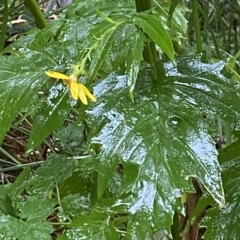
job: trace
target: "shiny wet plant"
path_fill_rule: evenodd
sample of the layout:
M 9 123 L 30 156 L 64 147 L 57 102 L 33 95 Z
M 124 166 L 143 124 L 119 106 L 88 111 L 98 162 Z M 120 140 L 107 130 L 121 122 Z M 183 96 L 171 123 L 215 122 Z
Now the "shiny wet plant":
M 193 0 L 190 10 L 185 8 L 177 1 L 166 3 L 159 1 L 89 1 L 77 0 L 56 21 L 49 23 L 41 30 L 33 31 L 6 48 L 0 58 L 0 105 L 0 139 L 4 142 L 14 119 L 21 113 L 22 118 L 17 121 L 20 126 L 24 120 L 29 123 L 28 141 L 25 147 L 25 156 L 40 154 L 36 149 L 47 148 L 39 164 L 14 161 L 11 166 L 1 168 L 4 177 L 14 170 L 21 170 L 14 182 L 4 182 L 0 189 L 0 237 L 18 239 L 154 239 L 220 239 L 223 233 L 226 239 L 235 239 L 237 235 L 237 223 L 229 224 L 233 209 L 238 210 L 238 184 L 232 184 L 238 177 L 238 166 L 239 160 L 238 141 L 217 152 L 212 135 L 218 129 L 202 114 L 216 116 L 227 122 L 237 122 L 239 115 L 240 85 L 225 62 L 205 56 L 202 47 L 201 28 L 196 24 L 196 19 L 202 11 L 198 2 Z M 187 55 L 182 39 L 187 39 L 188 15 L 191 9 L 196 26 L 197 54 L 193 51 Z M 49 77 L 63 81 L 52 81 Z M 236 138 L 239 133 L 234 131 Z

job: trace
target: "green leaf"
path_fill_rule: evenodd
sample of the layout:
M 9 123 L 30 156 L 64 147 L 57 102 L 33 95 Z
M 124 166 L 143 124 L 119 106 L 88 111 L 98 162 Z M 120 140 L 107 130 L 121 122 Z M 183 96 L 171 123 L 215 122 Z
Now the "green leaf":
M 31 187 L 27 189 L 29 193 L 31 191 L 33 191 L 35 195 L 36 194 L 46 194 L 53 190 L 56 186 L 72 175 L 76 167 L 77 163 L 74 159 L 70 158 L 67 157 L 63 155 L 51 154 L 47 159 L 35 172 L 33 176 L 29 181 L 31 182 Z
M 53 229 L 50 223 L 46 222 L 35 221 L 25 222 L 13 217 L 4 215 L 0 215 L 0 223 L 1 221 L 0 228 L 0 234 L 5 237 L 12 239 L 36 240 L 51 240 L 50 234 L 52 233 Z
M 226 147 L 225 147 L 219 151 L 219 155 L 218 158 L 220 163 L 222 164 L 227 161 L 232 160 L 239 157 L 240 155 L 240 131 L 233 131 L 232 134 L 233 134 L 238 138 L 237 141 L 234 142 Z
M 54 211 L 54 207 L 57 203 L 57 199 L 48 199 L 33 197 L 28 197 L 27 201 L 25 202 L 21 208 L 21 212 L 20 217 L 21 219 L 26 221 L 27 222 L 36 221 L 34 220 L 41 221 L 46 221 L 47 217 L 51 215 Z
M 0 102 L 1 107 L 0 122 L 1 127 L 0 130 L 0 142 L 2 141 L 5 134 L 10 127 L 12 122 L 19 111 L 24 110 L 31 104 L 36 104 L 38 95 L 38 91 L 44 83 L 46 79 L 42 78 L 42 72 L 37 68 L 35 64 L 27 59 L 18 57 L 11 57 L 7 58 L 3 56 L 0 56 L 0 60 L 1 64 L 0 69 L 0 93 L 1 91 Z
M 119 161 L 119 159 L 115 157 L 114 156 L 111 160 L 111 164 L 106 164 L 106 161 L 101 161 L 97 168 L 98 170 L 97 190 L 97 194 L 98 198 L 100 198 L 104 192 L 108 184 L 109 180 L 112 176 L 115 171 L 116 171 Z M 102 159 L 106 159 L 103 154 L 103 156 L 101 156 Z M 107 176 L 109 177 L 106 177 Z
M 73 63 L 75 56 L 73 53 L 78 54 L 74 47 L 70 47 L 60 42 L 48 41 L 50 37 L 47 29 L 46 36 L 43 32 L 39 32 L 35 35 L 26 37 L 26 42 L 24 46 L 15 45 L 19 48 L 17 53 L 14 49 L 16 56 L 12 55 L 8 57 L 4 56 L 0 56 L 0 61 L 3 63 L 0 67 L 0 90 L 1 92 L 0 101 L 2 113 L 0 117 L 0 122 L 1 126 L 0 133 L 0 143 L 11 125 L 11 123 L 20 111 L 25 111 L 27 112 L 32 108 L 41 110 L 39 95 L 38 96 L 39 91 L 46 87 L 46 82 L 50 79 L 45 75 L 43 70 L 50 69 L 66 69 L 66 63 Z M 41 141 L 44 136 L 43 135 L 49 133 L 49 127 L 47 121 L 44 127 L 48 126 L 41 136 L 41 132 L 42 128 L 34 135 L 35 139 L 33 139 L 39 142 L 35 144 L 30 142 L 28 148 L 34 145 L 35 147 Z M 67 105 L 59 103 L 63 107 Z M 32 40 L 29 44 L 28 40 Z M 44 109 L 47 105 L 43 105 Z M 60 112 L 64 112 L 63 108 Z M 40 135 L 38 140 L 38 134 Z
M 70 227 L 83 227 L 82 230 L 95 229 L 97 231 L 99 230 L 95 227 L 98 226 L 104 226 L 106 225 L 105 220 L 107 219 L 107 215 L 103 213 L 92 213 L 91 215 L 87 216 L 86 216 L 81 215 L 76 218 L 70 225 Z
M 119 1 L 115 2 L 115 1 L 108 2 L 100 1 L 90 0 L 87 2 L 83 0 L 78 1 L 74 2 L 68 7 L 67 12 L 67 18 L 71 18 L 75 19 L 76 15 L 81 17 L 82 18 L 88 18 L 96 21 L 97 17 L 99 21 L 103 19 L 97 14 L 96 8 L 103 12 L 108 16 L 112 13 L 123 13 L 123 15 L 129 15 L 130 13 L 135 11 L 135 7 L 134 2 L 125 2 Z
M 65 234 L 63 235 L 59 235 L 57 238 L 57 240 L 70 240 Z
M 221 62 L 212 64 L 201 63 L 198 58 L 183 58 L 178 60 L 177 69 L 171 62 L 156 64 L 156 77 L 152 77 L 152 69 L 143 69 L 140 73 L 135 89 L 135 103 L 131 102 L 128 95 L 128 86 L 126 77 L 111 75 L 96 86 L 94 90 L 98 99 L 97 104 L 88 112 L 92 128 L 92 142 L 102 145 L 99 157 L 100 165 L 107 167 L 106 174 L 102 166 L 99 170 L 99 186 L 110 181 L 112 177 L 110 169 L 114 170 L 117 163 L 123 163 L 123 189 L 130 194 L 123 196 L 122 202 L 128 206 L 126 210 L 134 215 L 133 225 L 141 222 L 146 228 L 136 229 L 142 238 L 151 229 L 150 225 L 144 224 L 149 219 L 155 230 L 159 230 L 159 226 L 169 231 L 171 226 L 173 213 L 176 207 L 176 199 L 184 192 L 193 191 L 189 178 L 193 176 L 198 178 L 217 203 L 222 207 L 225 203 L 219 165 L 217 159 L 217 153 L 214 142 L 208 131 L 208 123 L 202 116 L 202 110 L 216 114 L 224 118 L 236 118 L 239 114 L 238 103 L 240 99 L 238 93 L 239 85 L 232 82 L 220 73 L 225 64 Z M 131 174 L 125 167 L 132 166 L 132 176 L 124 176 Z
M 172 61 L 176 60 L 175 59 L 174 54 L 174 50 L 171 37 L 170 36 L 168 32 L 165 28 L 168 26 L 164 26 L 159 17 L 146 13 L 138 13 L 138 15 L 135 15 L 132 20 L 134 24 L 135 24 L 140 27 L 143 31 L 145 33 L 152 39 L 152 41 L 156 43 L 169 58 Z
M 190 10 L 186 7 L 183 5 L 179 5 L 176 7 L 178 0 L 171 1 L 171 3 L 163 4 L 159 3 L 158 1 L 154 0 L 154 1 L 157 6 L 156 8 L 155 6 L 155 11 L 157 12 L 164 24 L 168 26 L 170 35 L 173 40 L 179 40 L 183 38 L 186 38 L 188 33 L 188 27 L 189 27 L 188 23 L 188 19 L 186 18 L 187 14 Z
M 9 186 L 8 187 L 8 192 L 12 200 L 13 199 L 17 199 L 20 195 L 26 188 L 32 184 L 27 181 L 31 173 L 31 169 L 30 167 L 26 167 L 18 176 L 16 180 Z
M 90 215 L 86 215 L 80 216 L 68 226 L 73 227 L 78 230 L 68 230 L 66 234 L 70 240 L 78 238 L 78 239 L 82 238 L 83 239 L 91 237 L 94 239 L 119 239 L 119 237 L 116 231 L 112 222 L 110 222 L 110 217 L 109 217 L 104 213 L 95 213 L 95 212 Z
M 141 38 L 141 36 L 142 35 L 134 33 L 136 34 L 132 37 L 130 46 L 128 54 L 126 60 L 126 72 L 128 80 L 128 84 L 130 88 L 130 96 L 133 102 L 133 92 L 136 82 L 139 71 L 141 61 L 143 60 L 143 42 Z
M 173 14 L 179 2 L 179 0 L 173 0 L 171 3 L 169 10 L 168 19 L 168 26 L 172 25 L 171 24 Z
M 67 196 L 70 194 L 75 194 L 73 195 L 80 193 L 82 196 L 85 192 L 85 182 L 83 178 L 85 175 L 84 170 L 82 174 L 82 172 L 76 171 L 69 177 L 59 184 L 59 193 L 62 198 Z M 82 160 L 81 161 L 82 163 Z M 87 176 L 87 173 L 86 174 Z
M 91 57 L 90 71 L 89 76 L 90 74 L 89 80 L 92 81 L 98 72 L 102 64 L 106 57 L 109 53 L 111 49 L 113 41 L 114 38 L 113 38 L 115 31 L 110 31 L 109 34 L 108 34 L 100 41 L 98 46 L 95 50 L 93 54 Z
M 124 172 L 122 184 L 122 193 L 126 192 L 126 193 L 130 192 L 139 178 L 140 170 L 138 164 L 137 164 L 130 162 L 125 162 L 121 165 L 123 165 Z
M 108 239 L 112 239 L 116 240 L 120 239 L 118 232 L 117 232 L 115 227 L 113 223 L 110 223 L 108 228 L 105 229 L 105 238 Z
M 239 239 L 239 231 L 240 209 L 240 195 L 238 194 L 240 190 L 239 184 L 240 178 L 239 171 L 240 173 L 240 158 L 238 157 L 225 162 L 222 165 L 222 176 L 226 198 L 226 207 L 223 209 L 219 209 L 219 207 L 215 206 L 207 211 L 207 214 L 200 225 L 207 228 L 205 235 L 204 235 L 206 239 Z
M 15 216 L 15 210 L 13 206 L 12 205 L 12 201 L 9 196 L 6 192 L 4 188 L 2 186 L 0 189 L 0 215 L 4 214 L 7 215 Z
M 80 213 L 83 214 L 88 214 L 90 211 L 90 202 L 88 198 L 81 196 L 79 195 L 81 194 L 76 194 L 72 195 L 72 194 L 61 199 L 61 211 L 66 215 L 68 214 L 69 216 L 74 217 Z
M 66 152 L 68 152 L 72 155 L 81 155 L 84 149 L 84 125 L 79 125 L 75 123 L 71 123 L 66 126 L 63 126 L 59 131 L 54 133 L 54 139 L 58 146 Z
M 239 143 L 240 131 L 234 131 L 234 136 L 238 137 L 237 141 L 222 149 L 219 153 L 219 160 L 221 164 L 222 170 L 222 177 L 224 186 L 224 190 L 226 195 L 226 208 L 220 209 L 215 206 L 209 210 L 208 209 L 207 215 L 203 220 L 201 224 L 202 226 L 207 227 L 207 232 L 206 230 L 205 236 L 210 239 L 238 239 L 239 233 L 238 229 L 239 227 L 238 223 L 240 218 L 240 213 L 239 215 L 240 207 L 240 199 L 239 194 L 237 194 L 240 190 L 239 184 L 240 158 L 240 150 Z
M 167 71 L 170 76 L 163 81 L 164 86 L 164 90 L 168 90 L 170 85 L 174 87 L 174 83 L 179 89 L 179 97 L 186 102 L 192 106 L 196 106 L 202 111 L 204 111 L 213 115 L 216 115 L 225 120 L 234 121 L 238 119 L 239 113 L 239 107 L 237 106 L 237 102 L 239 97 L 239 93 L 240 87 L 239 83 L 235 82 L 230 79 L 226 77 L 221 73 L 225 65 L 226 64 L 222 61 L 211 64 L 205 63 L 200 62 L 199 57 L 193 58 L 183 58 L 178 60 L 177 69 L 181 74 L 181 76 L 176 77 L 177 72 L 174 72 L 175 70 L 173 66 L 165 64 L 165 68 L 167 65 Z M 157 80 L 162 81 L 162 78 Z
M 40 110 L 39 110 L 34 118 L 34 122 L 33 125 L 27 146 L 26 152 L 32 152 L 37 146 L 41 144 L 48 135 L 53 131 L 57 131 L 62 125 L 69 111 L 71 106 L 69 102 L 69 94 L 64 85 L 59 84 L 53 86 L 50 91 L 49 95 L 42 105 Z

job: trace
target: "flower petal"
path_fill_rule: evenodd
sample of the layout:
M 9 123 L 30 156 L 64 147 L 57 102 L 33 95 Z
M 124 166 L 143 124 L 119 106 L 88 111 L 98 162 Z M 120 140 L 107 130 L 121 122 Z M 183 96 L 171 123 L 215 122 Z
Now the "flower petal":
M 77 100 L 78 98 L 78 83 L 74 81 L 71 81 L 70 84 L 70 88 L 71 94 L 73 98 L 73 99 Z
M 85 94 L 86 95 L 93 101 L 96 102 L 97 100 L 96 99 L 90 92 L 83 84 L 81 84 Z
M 78 83 L 78 95 L 83 104 L 87 105 L 88 103 L 88 102 L 83 86 L 83 84 Z
M 58 72 L 47 70 L 49 71 L 45 71 L 45 74 L 51 77 L 59 79 L 69 80 L 69 76 L 66 75 Z

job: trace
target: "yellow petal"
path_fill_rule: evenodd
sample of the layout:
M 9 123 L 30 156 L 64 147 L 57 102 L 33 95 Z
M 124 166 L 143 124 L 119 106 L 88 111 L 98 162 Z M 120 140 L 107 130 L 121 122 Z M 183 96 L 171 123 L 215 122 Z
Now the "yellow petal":
M 88 103 L 88 101 L 84 90 L 83 85 L 79 83 L 78 86 L 78 95 L 83 104 L 87 105 Z
M 71 81 L 70 84 L 70 88 L 71 94 L 73 98 L 73 99 L 77 100 L 78 98 L 78 83 L 74 81 Z
M 96 102 L 97 100 L 96 99 L 90 92 L 82 83 L 81 85 L 84 91 L 85 95 L 87 95 L 92 101 Z
M 49 71 L 45 71 L 45 74 L 49 76 L 54 78 L 68 80 L 69 78 L 70 77 L 66 75 L 58 72 L 47 70 Z

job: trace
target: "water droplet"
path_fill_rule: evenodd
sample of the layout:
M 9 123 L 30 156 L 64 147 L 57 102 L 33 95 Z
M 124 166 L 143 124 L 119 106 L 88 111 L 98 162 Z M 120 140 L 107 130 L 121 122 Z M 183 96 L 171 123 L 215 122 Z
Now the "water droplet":
M 171 116 L 167 121 L 168 126 L 173 127 L 179 127 L 181 125 L 182 119 L 180 117 L 176 116 Z

